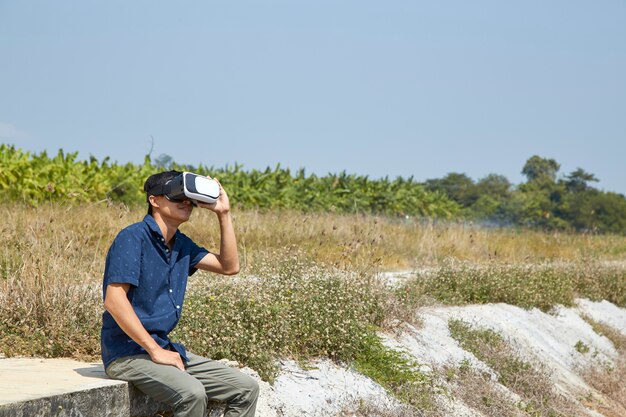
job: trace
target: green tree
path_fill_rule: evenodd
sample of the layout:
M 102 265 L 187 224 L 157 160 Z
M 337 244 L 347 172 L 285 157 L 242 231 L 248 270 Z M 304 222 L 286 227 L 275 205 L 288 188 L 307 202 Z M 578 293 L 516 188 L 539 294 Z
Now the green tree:
M 626 198 L 620 194 L 603 192 L 593 188 L 588 189 L 568 194 L 566 204 L 564 204 L 563 216 L 571 225 L 575 230 L 585 232 L 612 233 L 617 233 L 622 234 L 626 233 Z
M 464 173 L 455 173 L 453 172 L 440 179 L 429 179 L 424 183 L 428 191 L 438 191 L 443 193 L 452 200 L 458 203 L 463 207 L 467 208 L 479 199 L 479 193 L 473 180 Z
M 481 179 L 476 184 L 476 188 L 479 195 L 487 195 L 496 199 L 505 199 L 510 197 L 512 185 L 505 176 L 492 173 Z
M 560 165 L 553 159 L 548 159 L 535 155 L 527 160 L 522 170 L 522 174 L 526 176 L 529 182 L 541 181 L 556 182 L 556 175 L 560 168 Z
M 172 169 L 172 165 L 175 163 L 173 157 L 167 154 L 161 154 L 155 159 L 154 163 L 155 167 L 161 170 L 168 170 Z
M 577 168 L 576 170 L 566 176 L 564 183 L 567 191 L 575 193 L 584 191 L 590 188 L 588 182 L 598 182 L 598 179 L 592 174 L 585 171 L 581 168 Z
M 476 191 L 479 197 L 470 208 L 471 216 L 478 219 L 486 219 L 501 222 L 504 220 L 503 211 L 504 204 L 511 198 L 511 193 L 512 185 L 506 177 L 496 174 L 490 174 L 476 182 Z
M 553 159 L 543 158 L 535 155 L 528 159 L 522 169 L 522 173 L 527 177 L 527 182 L 519 186 L 513 203 L 507 208 L 512 211 L 508 214 L 515 219 L 515 223 L 527 226 L 555 229 L 565 229 L 569 227 L 568 223 L 560 215 L 561 207 L 565 190 L 564 184 L 555 182 L 560 165 Z

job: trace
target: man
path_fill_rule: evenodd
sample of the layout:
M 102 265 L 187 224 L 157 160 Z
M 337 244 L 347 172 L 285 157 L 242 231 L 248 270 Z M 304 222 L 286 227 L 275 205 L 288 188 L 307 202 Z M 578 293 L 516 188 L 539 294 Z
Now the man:
M 123 229 L 114 240 L 107 255 L 103 284 L 104 310 L 101 337 L 102 356 L 106 372 L 111 378 L 129 381 L 140 390 L 156 400 L 172 406 L 176 417 L 205 417 L 208 399 L 226 402 L 225 417 L 254 417 L 259 386 L 254 379 L 220 363 L 188 352 L 182 345 L 172 342 L 168 336 L 180 319 L 188 276 L 200 269 L 227 275 L 238 274 L 239 265 L 236 241 L 232 223 L 228 196 L 221 186 L 217 203 L 209 204 L 198 202 L 198 206 L 215 212 L 219 221 L 221 237 L 220 253 L 209 253 L 177 229 L 188 220 L 193 208 L 191 201 L 171 201 L 166 195 L 158 195 L 160 187 L 181 173 L 176 170 L 153 175 L 144 183 L 149 209 L 143 221 Z

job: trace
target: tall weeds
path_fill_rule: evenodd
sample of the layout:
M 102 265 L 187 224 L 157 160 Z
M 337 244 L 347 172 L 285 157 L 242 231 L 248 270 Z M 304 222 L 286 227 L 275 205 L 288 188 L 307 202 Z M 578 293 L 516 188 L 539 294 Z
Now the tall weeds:
M 515 305 L 525 308 L 535 307 L 545 311 L 549 310 L 556 304 L 571 306 L 577 297 L 583 297 L 595 300 L 608 300 L 620 306 L 626 306 L 626 270 L 623 265 L 607 264 L 591 260 L 587 262 L 561 263 L 519 264 L 486 263 L 477 265 L 466 262 L 447 262 L 425 274 L 408 281 L 397 290 L 398 297 L 406 304 L 417 306 L 426 295 L 444 303 L 453 305 L 495 303 L 501 302 Z
M 263 377 L 271 380 L 275 369 L 274 358 L 286 356 L 300 358 L 315 356 L 325 356 L 346 361 L 353 360 L 363 348 L 374 327 L 382 322 L 384 293 L 382 286 L 371 278 L 339 271 L 323 269 L 304 261 L 296 253 L 285 253 L 279 261 L 266 264 L 261 278 L 242 278 L 233 280 L 211 279 L 196 286 L 186 300 L 183 316 L 175 335 L 179 339 L 194 352 L 217 358 L 227 357 L 238 360 L 255 368 Z
M 617 263 L 607 269 L 599 262 L 582 265 L 577 260 L 593 258 L 603 262 L 621 259 L 626 251 L 625 237 L 548 234 L 512 230 L 482 229 L 471 225 L 412 222 L 397 218 L 321 213 L 234 211 L 233 215 L 243 268 L 240 277 L 215 277 L 204 272 L 193 276 L 177 336 L 196 352 L 235 358 L 258 369 L 268 379 L 274 374 L 272 359 L 280 355 L 299 357 L 324 355 L 350 361 L 371 347 L 372 329 L 415 307 L 417 300 L 434 297 L 444 302 L 459 303 L 500 301 L 546 309 L 555 303 L 569 304 L 574 296 L 605 298 L 624 306 L 623 266 Z M 44 204 L 37 209 L 19 204 L 0 204 L 1 227 L 4 241 L 0 249 L 0 352 L 6 355 L 67 356 L 96 359 L 99 354 L 99 329 L 102 310 L 100 288 L 106 252 L 115 235 L 124 227 L 143 218 L 146 209 L 101 203 L 81 206 Z M 214 214 L 198 209 L 182 230 L 208 249 L 218 249 L 219 235 Z M 402 269 L 429 270 L 398 290 L 391 290 L 376 279 L 376 271 Z
M 538 364 L 523 359 L 500 334 L 490 329 L 482 328 L 477 328 L 463 321 L 453 319 L 448 322 L 451 336 L 458 341 L 462 348 L 472 353 L 480 360 L 486 363 L 497 375 L 497 382 L 501 384 L 519 396 L 521 400 L 516 404 L 517 408 L 527 415 L 539 417 L 564 417 L 572 415 L 578 415 L 580 411 L 578 406 L 557 393 L 547 371 Z M 491 395 L 488 401 L 482 401 L 482 407 L 486 411 L 493 408 L 502 411 L 502 401 L 506 402 L 505 398 Z M 466 390 L 466 395 L 477 390 L 470 385 Z M 473 378 L 469 378 L 466 382 L 475 383 L 478 376 L 476 374 Z M 482 383 L 489 383 L 485 379 Z

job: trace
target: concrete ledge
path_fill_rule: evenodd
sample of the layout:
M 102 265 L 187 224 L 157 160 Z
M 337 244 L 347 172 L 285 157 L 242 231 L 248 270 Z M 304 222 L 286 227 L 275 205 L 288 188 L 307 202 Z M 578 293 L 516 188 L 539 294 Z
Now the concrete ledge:
M 108 379 L 101 363 L 85 363 L 67 359 L 47 359 L 13 358 L 0 360 L 0 417 L 145 417 L 154 416 L 157 412 L 170 411 L 169 407 L 152 400 L 126 382 Z

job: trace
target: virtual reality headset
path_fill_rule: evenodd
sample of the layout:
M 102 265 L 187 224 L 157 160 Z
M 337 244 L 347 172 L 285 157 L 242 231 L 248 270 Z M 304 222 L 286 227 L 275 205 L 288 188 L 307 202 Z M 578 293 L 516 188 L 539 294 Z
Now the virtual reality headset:
M 220 193 L 220 187 L 218 182 L 203 176 L 189 172 L 184 172 L 163 184 L 158 185 L 147 191 L 148 195 L 164 195 L 168 200 L 177 202 L 190 201 L 195 205 L 197 202 L 210 203 L 214 203 L 218 200 Z

